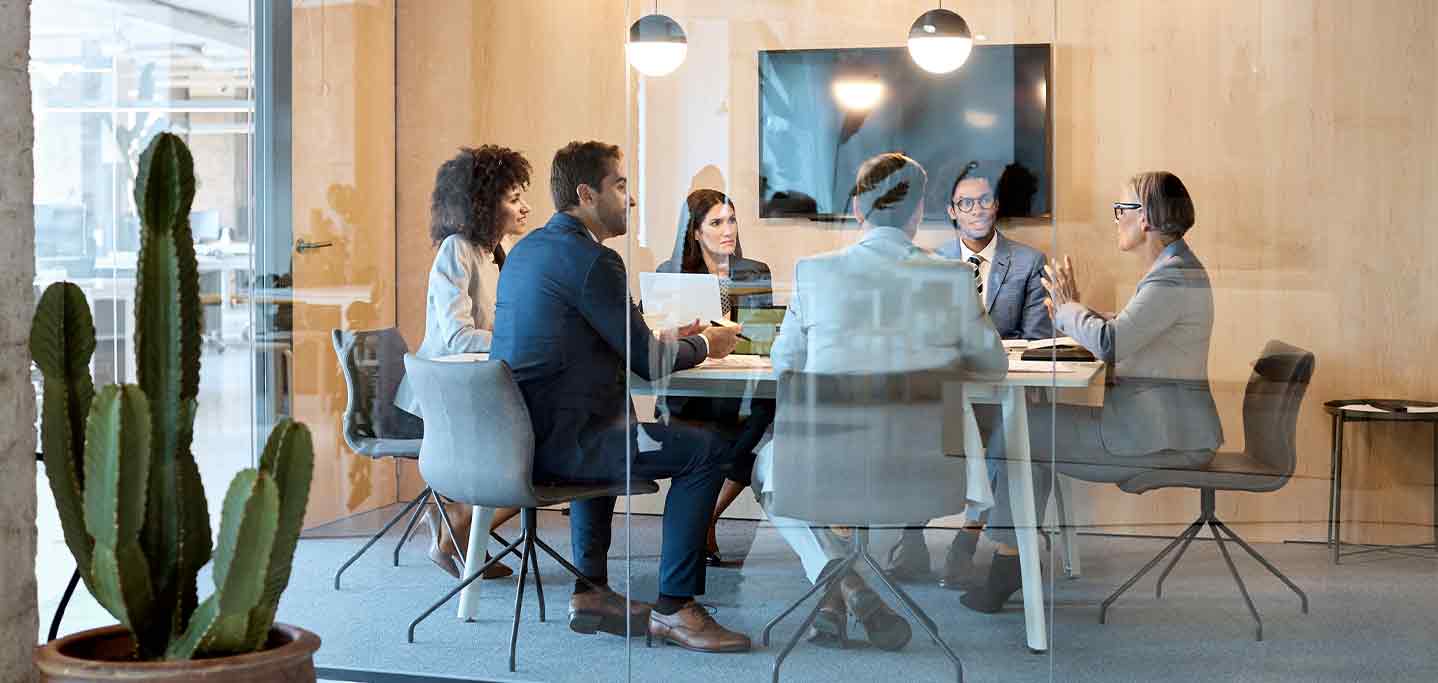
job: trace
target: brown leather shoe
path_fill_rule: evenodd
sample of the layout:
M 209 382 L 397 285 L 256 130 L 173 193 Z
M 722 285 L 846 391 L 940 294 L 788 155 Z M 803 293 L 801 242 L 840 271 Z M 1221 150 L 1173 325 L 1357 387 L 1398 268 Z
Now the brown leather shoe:
M 626 604 L 623 596 L 606 587 L 572 595 L 570 600 L 569 623 L 571 630 L 584 634 L 592 634 L 598 631 L 621 636 L 636 636 L 647 633 L 647 626 L 652 604 L 636 600 L 629 601 L 626 620 Z
M 822 647 L 844 649 L 850 645 L 847 634 L 848 611 L 839 589 L 832 587 L 826 590 L 820 602 L 817 613 L 808 633 L 809 642 Z
M 670 643 L 689 650 L 710 653 L 727 653 L 746 652 L 751 649 L 751 642 L 748 636 L 725 628 L 717 623 L 709 612 L 696 602 L 691 601 L 672 615 L 664 615 L 656 611 L 650 613 L 646 646 L 651 646 L 656 639 L 662 644 Z

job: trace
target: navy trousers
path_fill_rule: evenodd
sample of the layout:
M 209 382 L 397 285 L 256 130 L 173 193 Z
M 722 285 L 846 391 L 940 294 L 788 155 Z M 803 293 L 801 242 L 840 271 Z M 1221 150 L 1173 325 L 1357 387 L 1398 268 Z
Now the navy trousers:
M 676 423 L 642 425 L 649 437 L 663 445 L 659 450 L 639 453 L 637 442 L 638 425 L 620 420 L 612 427 L 588 435 L 585 452 L 603 454 L 584 463 L 582 471 L 555 471 L 536 461 L 536 476 L 559 481 L 625 481 L 626 454 L 632 458 L 629 477 L 644 480 L 671 479 L 663 515 L 663 533 L 659 574 L 659 592 L 676 597 L 690 597 L 704 593 L 706 564 L 702 561 L 708 527 L 722 481 L 729 472 L 733 455 L 732 445 L 721 433 Z M 572 561 L 581 572 L 596 582 L 607 581 L 615 497 L 605 497 L 573 502 L 570 507 Z

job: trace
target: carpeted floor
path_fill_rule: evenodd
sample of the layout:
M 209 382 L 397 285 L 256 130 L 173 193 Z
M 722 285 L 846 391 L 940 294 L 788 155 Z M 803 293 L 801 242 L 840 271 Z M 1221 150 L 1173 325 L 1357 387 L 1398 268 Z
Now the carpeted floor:
M 1098 603 L 1163 546 L 1160 540 L 1081 536 L 1084 576 L 1073 581 L 1060 577 L 1047 593 L 1053 602 L 1051 653 L 1031 654 L 1024 644 L 1024 615 L 1017 599 L 998 615 L 984 616 L 960 607 L 958 595 L 927 583 L 908 587 L 964 662 L 966 681 L 1438 681 L 1438 560 L 1374 554 L 1332 567 L 1322 546 L 1267 544 L 1258 548 L 1309 593 L 1312 613 L 1302 616 L 1296 596 L 1246 556 L 1234 556 L 1265 622 L 1265 642 L 1254 642 L 1254 625 L 1215 545 L 1197 542 L 1167 581 L 1163 600 L 1155 600 L 1152 577 L 1138 584 L 1111 609 L 1108 625 L 1097 624 Z M 395 532 L 347 571 L 342 591 L 332 589 L 333 572 L 363 538 L 305 539 L 301 544 L 279 618 L 320 633 L 324 643 L 316 658 L 319 666 L 496 681 L 767 681 L 779 644 L 796 630 L 802 611 L 777 628 L 775 646 L 739 655 L 704 655 L 672 647 L 645 649 L 643 637 L 629 641 L 606 635 L 582 636 L 569 631 L 565 621 L 572 582 L 560 567 L 542 558 L 548 623 L 539 623 L 534 591 L 525 594 L 516 673 L 506 671 L 515 579 L 485 582 L 479 622 L 459 622 L 453 601 L 419 626 L 415 644 L 404 642 L 407 623 L 454 584 L 428 562 L 422 551 L 427 539 L 423 531 L 402 554 L 400 568 L 390 566 Z M 706 602 L 720 622 L 757 638 L 765 622 L 807 588 L 796 558 L 767 524 L 727 521 L 720 526 L 720 545 L 728 558 L 748 554 L 742 567 L 709 569 Z M 954 671 L 939 649 L 916 628 L 914 640 L 899 654 L 867 649 L 836 651 L 801 643 L 783 667 L 784 681 L 953 681 Z M 654 599 L 660 519 L 636 515 L 632 529 L 632 582 L 637 598 Z M 542 537 L 562 552 L 568 549 L 568 519 L 555 512 L 541 512 Z M 611 574 L 617 589 L 624 583 L 624 532 L 618 519 Z M 952 531 L 930 530 L 927 538 L 938 566 Z

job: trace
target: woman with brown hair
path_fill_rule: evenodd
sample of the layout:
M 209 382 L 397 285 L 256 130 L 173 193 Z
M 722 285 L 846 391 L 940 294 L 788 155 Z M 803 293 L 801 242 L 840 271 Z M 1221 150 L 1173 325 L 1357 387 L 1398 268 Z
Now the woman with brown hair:
M 658 267 L 658 272 L 679 272 L 717 275 L 720 283 L 722 312 L 725 317 L 733 320 L 739 307 L 767 307 L 773 305 L 772 282 L 769 267 L 763 262 L 743 257 L 734 203 L 724 193 L 710 189 L 699 189 L 690 193 L 686 199 L 681 220 L 682 234 L 675 250 L 675 256 Z M 719 553 L 715 526 L 718 519 L 750 482 L 756 448 L 774 418 L 774 401 L 765 399 L 750 399 L 748 417 L 742 415 L 744 400 L 735 399 L 668 397 L 656 411 L 661 419 L 666 408 L 670 419 L 699 423 L 725 432 L 732 442 L 733 464 L 721 489 L 709 527 L 706 548 L 706 564 L 719 567 L 723 561 Z
M 531 165 L 518 151 L 493 145 L 462 149 L 438 169 L 431 199 L 430 237 L 438 249 L 429 274 L 426 301 L 426 323 L 424 339 L 416 355 L 422 358 L 490 351 L 494 324 L 496 288 L 505 253 L 502 240 L 523 235 L 530 208 L 522 196 L 530 181 Z M 458 579 L 464 560 L 460 545 L 469 538 L 470 507 L 451 503 L 445 507 L 456 538 L 451 538 L 436 509 L 428 508 L 425 516 L 433 538 L 428 556 L 442 569 Z M 407 385 L 402 384 L 395 402 L 401 408 L 418 415 L 418 401 Z M 506 565 L 496 563 L 483 575 L 485 579 L 499 578 L 513 573 Z M 518 513 L 514 508 L 497 510 L 491 528 L 495 528 Z

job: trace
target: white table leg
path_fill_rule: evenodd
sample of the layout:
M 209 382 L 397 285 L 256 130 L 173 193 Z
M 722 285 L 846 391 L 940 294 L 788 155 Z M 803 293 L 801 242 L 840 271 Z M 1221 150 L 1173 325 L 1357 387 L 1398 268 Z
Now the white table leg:
M 1025 392 L 1022 387 L 1006 387 L 1003 402 L 1010 500 L 1018 543 L 1023 584 L 1024 608 L 1028 648 L 1037 652 L 1047 651 L 1048 647 L 1042 573 L 1037 537 L 1037 527 Z
M 467 579 L 475 574 L 483 564 L 490 538 L 489 532 L 495 512 L 493 508 L 474 506 L 472 512 L 472 519 L 466 553 L 463 578 Z M 472 582 L 461 592 L 457 617 L 465 621 L 473 621 L 477 618 L 483 579 Z

